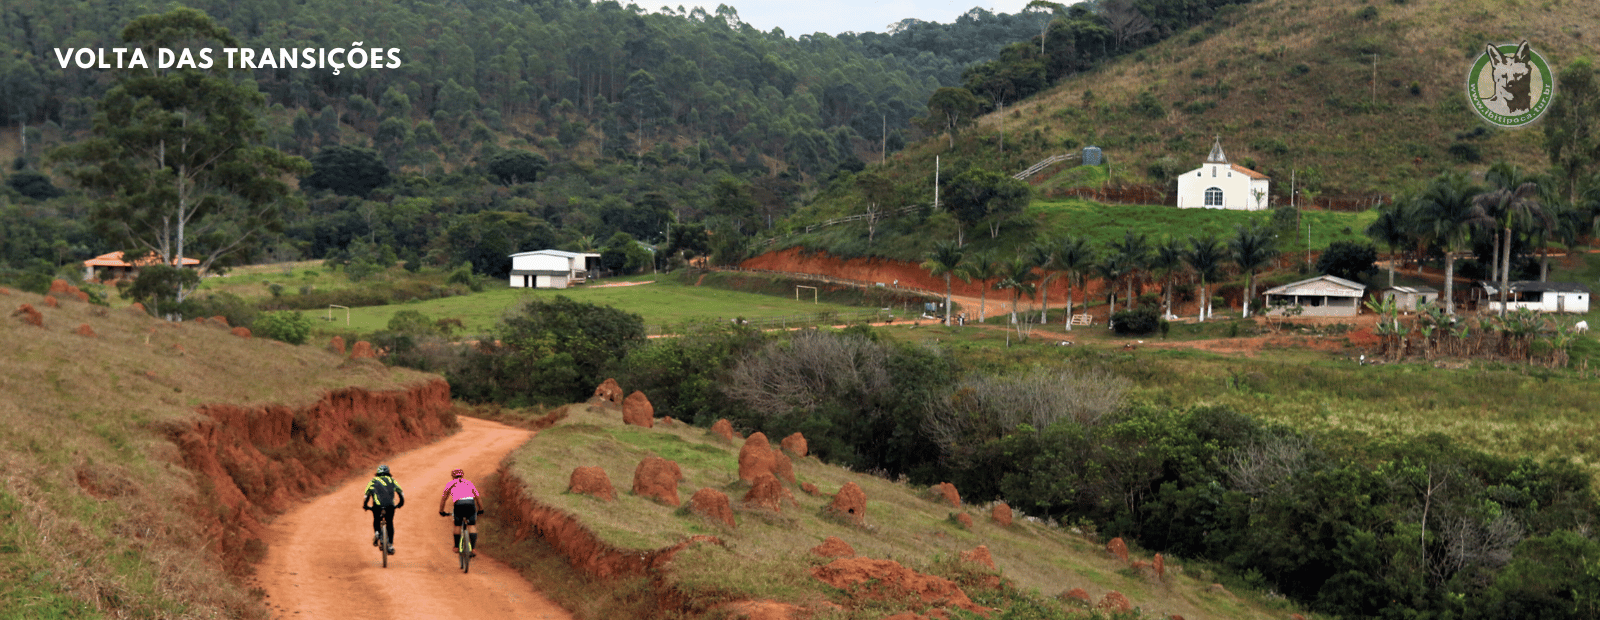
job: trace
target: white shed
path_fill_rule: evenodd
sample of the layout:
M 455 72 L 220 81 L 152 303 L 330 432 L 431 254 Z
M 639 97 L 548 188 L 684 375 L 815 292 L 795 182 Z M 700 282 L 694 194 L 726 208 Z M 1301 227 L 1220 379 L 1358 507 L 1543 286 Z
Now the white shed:
M 1589 311 L 1591 290 L 1582 283 L 1558 282 L 1514 281 L 1508 284 L 1508 294 L 1506 304 L 1509 310 L 1525 308 L 1540 312 L 1585 314 Z M 1499 312 L 1501 305 L 1498 282 L 1482 282 L 1487 301 L 1486 308 L 1492 312 Z
M 1303 309 L 1302 316 L 1332 317 L 1356 316 L 1359 312 L 1366 285 L 1329 275 L 1323 275 L 1277 287 L 1264 292 L 1269 314 L 1283 315 L 1286 307 L 1299 306 Z
M 1178 178 L 1177 208 L 1206 208 L 1253 211 L 1267 209 L 1270 183 L 1269 177 L 1239 165 L 1228 162 L 1217 137 L 1210 154 L 1201 167 L 1185 173 Z
M 598 266 L 601 254 L 595 253 L 579 253 L 556 250 L 539 250 L 510 255 L 512 262 L 508 285 L 513 288 L 546 288 L 565 289 L 570 285 L 583 283 L 590 272 Z
M 1385 299 L 1394 299 L 1398 310 L 1410 312 L 1415 312 L 1423 304 L 1438 302 L 1440 295 L 1438 290 L 1432 287 L 1419 285 L 1411 286 L 1398 286 L 1385 290 L 1382 294 Z

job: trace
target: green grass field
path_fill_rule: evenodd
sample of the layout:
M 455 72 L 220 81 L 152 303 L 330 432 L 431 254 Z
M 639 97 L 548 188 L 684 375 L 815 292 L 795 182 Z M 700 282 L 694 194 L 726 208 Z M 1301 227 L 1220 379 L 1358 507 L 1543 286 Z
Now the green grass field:
M 486 333 L 507 312 L 525 300 L 548 299 L 561 295 L 579 301 L 613 307 L 641 315 L 649 333 L 659 333 L 686 322 L 779 319 L 787 317 L 800 324 L 813 324 L 821 312 L 837 318 L 853 317 L 867 309 L 847 305 L 741 292 L 687 284 L 665 275 L 659 277 L 637 276 L 608 280 L 603 283 L 638 282 L 632 286 L 604 286 L 586 285 L 562 290 L 494 288 L 468 295 L 382 306 L 303 311 L 328 331 L 368 333 L 383 330 L 395 313 L 405 310 L 417 310 L 432 319 L 459 319 L 468 334 Z

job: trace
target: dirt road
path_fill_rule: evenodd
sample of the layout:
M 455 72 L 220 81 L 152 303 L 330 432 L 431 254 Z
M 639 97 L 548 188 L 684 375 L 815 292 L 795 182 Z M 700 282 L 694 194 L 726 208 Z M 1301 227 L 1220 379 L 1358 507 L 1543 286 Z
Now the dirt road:
M 388 462 L 408 501 L 396 514 L 396 552 L 385 569 L 371 542 L 371 514 L 360 509 L 362 494 L 370 477 L 364 472 L 340 485 L 338 489 L 275 519 L 266 538 L 270 549 L 257 574 L 258 585 L 267 592 L 266 604 L 274 619 L 327 619 L 457 618 L 461 620 L 511 618 L 570 620 L 571 615 L 538 593 L 512 569 L 480 552 L 467 575 L 462 573 L 451 545 L 450 520 L 438 516 L 439 497 L 453 467 L 465 469 L 468 478 L 481 484 L 507 453 L 524 443 L 532 432 L 486 421 L 462 417 L 463 431 L 436 443 L 395 456 Z M 491 520 L 499 507 L 489 505 Z

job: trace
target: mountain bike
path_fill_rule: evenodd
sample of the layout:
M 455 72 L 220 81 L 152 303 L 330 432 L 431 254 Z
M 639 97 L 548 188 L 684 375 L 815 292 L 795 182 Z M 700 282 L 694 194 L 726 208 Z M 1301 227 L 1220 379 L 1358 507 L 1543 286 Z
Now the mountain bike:
M 387 526 L 393 522 L 384 522 L 379 524 L 376 533 L 376 545 L 380 552 L 382 567 L 386 568 L 389 555 L 390 544 L 387 533 Z M 374 510 L 370 508 L 366 510 Z
M 470 564 L 471 558 L 475 555 L 473 545 L 471 539 L 472 534 L 468 533 L 468 526 L 463 523 L 458 540 L 458 550 L 460 566 L 464 573 L 470 572 Z M 488 511 L 478 511 L 476 516 L 481 517 L 486 515 Z M 448 517 L 454 517 L 451 515 L 441 515 Z

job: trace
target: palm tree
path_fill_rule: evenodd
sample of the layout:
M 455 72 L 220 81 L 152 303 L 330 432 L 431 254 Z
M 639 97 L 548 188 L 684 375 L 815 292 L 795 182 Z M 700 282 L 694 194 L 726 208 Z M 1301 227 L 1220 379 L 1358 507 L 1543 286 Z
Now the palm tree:
M 1509 286 L 1509 273 L 1513 228 L 1514 223 L 1531 221 L 1550 222 L 1544 225 L 1546 229 L 1554 227 L 1553 220 L 1538 200 L 1540 189 L 1538 183 L 1529 181 L 1521 184 L 1514 189 L 1503 188 L 1481 193 L 1473 198 L 1473 207 L 1478 218 L 1503 227 L 1500 273 L 1500 315 L 1504 317 L 1506 298 Z
M 1106 281 L 1107 290 L 1109 295 L 1109 302 L 1108 317 L 1115 313 L 1116 286 L 1122 278 L 1126 277 L 1130 271 L 1121 254 L 1113 251 L 1101 256 L 1099 260 L 1094 263 L 1093 268 L 1096 274 Z
M 1039 323 L 1042 325 L 1047 323 L 1048 308 L 1048 287 L 1052 281 L 1062 275 L 1057 265 L 1056 257 L 1057 247 L 1047 243 L 1035 243 L 1027 247 L 1027 255 L 1033 266 L 1039 269 L 1042 274 L 1039 278 L 1038 290 L 1041 296 L 1042 309 Z
M 1171 309 L 1172 279 L 1186 267 L 1184 258 L 1185 250 L 1184 246 L 1178 239 L 1164 238 L 1156 244 L 1148 265 L 1151 270 L 1161 281 L 1163 297 L 1163 317 L 1172 315 Z
M 1131 310 L 1134 299 L 1133 287 L 1141 272 L 1146 268 L 1151 250 L 1148 238 L 1144 233 L 1136 234 L 1131 230 L 1125 230 L 1124 238 L 1120 243 L 1114 242 L 1111 247 L 1114 251 L 1118 253 L 1127 271 L 1126 283 L 1128 287 L 1127 301 Z
M 1408 227 L 1406 203 L 1398 201 L 1380 208 L 1377 219 L 1365 230 L 1365 234 L 1375 242 L 1387 246 L 1391 252 L 1388 271 L 1388 286 L 1393 289 L 1395 270 L 1399 251 L 1410 239 Z
M 1429 232 L 1429 236 L 1443 245 L 1446 266 L 1444 287 L 1445 312 L 1454 316 L 1453 288 L 1455 249 L 1469 239 L 1473 227 L 1493 222 L 1482 209 L 1475 209 L 1474 197 L 1482 191 L 1460 173 L 1446 173 L 1436 178 L 1419 196 L 1417 204 L 1422 226 Z
M 1084 274 L 1093 258 L 1094 251 L 1085 239 L 1069 235 L 1058 241 L 1055 254 L 1056 266 L 1063 271 L 1067 279 L 1068 289 L 1068 299 L 1064 323 L 1066 331 L 1072 331 L 1071 318 L 1074 308 L 1074 284 L 1082 283 Z
M 1540 249 L 1540 281 L 1546 281 L 1548 270 L 1548 239 L 1553 236 L 1562 237 L 1559 190 L 1552 187 L 1554 181 L 1546 175 L 1525 175 L 1517 166 L 1501 160 L 1492 165 L 1485 175 L 1486 182 L 1495 190 L 1506 190 L 1516 194 L 1524 185 L 1533 184 L 1532 195 L 1517 201 L 1508 202 L 1505 206 L 1514 208 L 1504 212 L 1490 212 L 1491 216 L 1517 218 L 1519 222 L 1532 228 L 1529 232 L 1537 238 L 1536 244 Z
M 1254 295 L 1254 280 L 1256 272 L 1267 266 L 1279 254 L 1276 245 L 1276 236 L 1269 230 L 1258 225 L 1238 227 L 1235 237 L 1228 243 L 1233 257 L 1233 261 L 1241 271 L 1247 274 L 1247 291 L 1243 306 L 1243 317 L 1250 317 L 1250 303 Z
M 1199 321 L 1203 322 L 1210 313 L 1209 283 L 1218 279 L 1222 266 L 1228 260 L 1227 251 L 1222 243 L 1213 236 L 1208 235 L 1201 238 L 1190 237 L 1190 247 L 1185 256 L 1186 261 L 1199 277 L 1201 282 L 1201 296 L 1199 314 Z
M 980 313 L 978 319 L 980 323 L 986 321 L 986 294 L 989 285 L 988 281 L 997 277 L 999 264 L 989 252 L 976 252 L 969 255 L 962 268 L 963 279 L 968 281 L 975 280 L 979 281 L 980 295 Z
M 1017 324 L 1017 306 L 1021 296 L 1025 294 L 1032 298 L 1036 290 L 1034 282 L 1038 276 L 1034 272 L 1034 263 L 1026 256 L 1020 256 L 1010 261 L 1006 261 L 999 264 L 999 278 L 992 286 L 997 290 L 1010 290 L 1012 294 L 1011 313 L 1011 324 Z
M 950 326 L 951 296 L 951 276 L 958 274 L 964 253 L 960 247 L 950 242 L 942 242 L 936 245 L 935 249 L 927 253 L 925 261 L 921 264 L 921 268 L 929 271 L 930 275 L 937 277 L 942 276 L 946 285 L 944 326 Z

